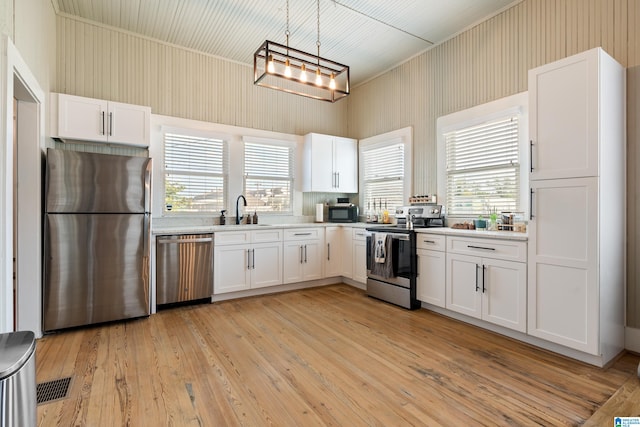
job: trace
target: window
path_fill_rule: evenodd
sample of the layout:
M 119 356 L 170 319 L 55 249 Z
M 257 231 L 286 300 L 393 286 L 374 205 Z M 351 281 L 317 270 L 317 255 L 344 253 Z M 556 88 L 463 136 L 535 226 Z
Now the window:
M 289 143 L 272 140 L 260 140 L 256 138 L 248 138 L 244 137 L 244 192 L 247 202 L 247 209 L 260 212 L 292 213 L 292 194 L 294 170 L 293 166 L 294 152 L 293 146 Z
M 457 217 L 486 215 L 494 210 L 498 212 L 518 211 L 519 205 L 519 182 L 520 170 L 518 151 L 518 116 L 509 116 L 501 119 L 451 132 L 445 134 L 447 174 L 447 211 L 449 216 Z
M 210 137 L 192 135 L 187 132 L 174 133 L 170 132 L 164 132 L 164 143 L 165 180 L 164 209 L 165 213 L 212 213 L 226 208 L 227 162 L 227 151 L 226 144 L 223 140 Z
M 377 208 L 381 202 L 383 206 L 394 212 L 396 207 L 406 205 L 410 193 L 411 159 L 410 153 L 411 145 L 411 127 L 400 130 L 362 140 L 360 144 L 360 165 L 361 205 L 365 211 L 369 208 L 373 209 L 374 201 Z

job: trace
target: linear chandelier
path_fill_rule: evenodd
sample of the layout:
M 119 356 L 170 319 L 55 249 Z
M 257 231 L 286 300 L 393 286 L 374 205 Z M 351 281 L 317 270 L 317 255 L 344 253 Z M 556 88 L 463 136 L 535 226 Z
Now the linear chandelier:
M 350 83 L 349 66 L 320 57 L 320 47 L 319 0 L 317 0 L 317 55 L 312 54 L 289 47 L 289 1 L 287 0 L 286 11 L 286 45 L 266 40 L 254 54 L 254 84 L 265 87 L 328 102 L 335 102 L 349 95 L 350 89 Z

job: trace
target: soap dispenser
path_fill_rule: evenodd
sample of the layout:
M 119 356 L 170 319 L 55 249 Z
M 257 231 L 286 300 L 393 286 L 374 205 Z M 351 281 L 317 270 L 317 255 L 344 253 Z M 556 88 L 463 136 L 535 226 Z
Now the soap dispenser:
M 221 210 L 220 221 L 220 225 L 225 225 L 226 221 L 226 219 L 225 214 L 226 210 Z
M 258 218 L 257 211 L 254 211 L 253 220 L 253 224 L 258 224 Z

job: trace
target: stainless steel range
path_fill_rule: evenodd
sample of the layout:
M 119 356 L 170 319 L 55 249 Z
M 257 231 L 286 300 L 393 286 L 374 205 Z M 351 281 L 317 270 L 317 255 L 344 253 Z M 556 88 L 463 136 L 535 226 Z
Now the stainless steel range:
M 421 304 L 417 297 L 416 283 L 417 279 L 416 228 L 444 227 L 444 209 L 442 205 L 432 204 L 401 207 L 396 210 L 397 225 L 367 227 L 367 282 L 366 291 L 369 296 L 412 310 L 419 308 Z

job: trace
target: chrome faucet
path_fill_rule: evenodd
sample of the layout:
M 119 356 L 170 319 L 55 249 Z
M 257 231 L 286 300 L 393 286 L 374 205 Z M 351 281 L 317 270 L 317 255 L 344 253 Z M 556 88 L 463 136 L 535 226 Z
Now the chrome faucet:
M 246 208 L 247 204 L 246 198 L 242 195 L 239 195 L 236 201 L 236 224 L 240 224 L 242 222 L 240 222 L 244 215 L 239 215 L 239 202 L 240 198 L 242 198 L 244 202 L 244 205 Z

